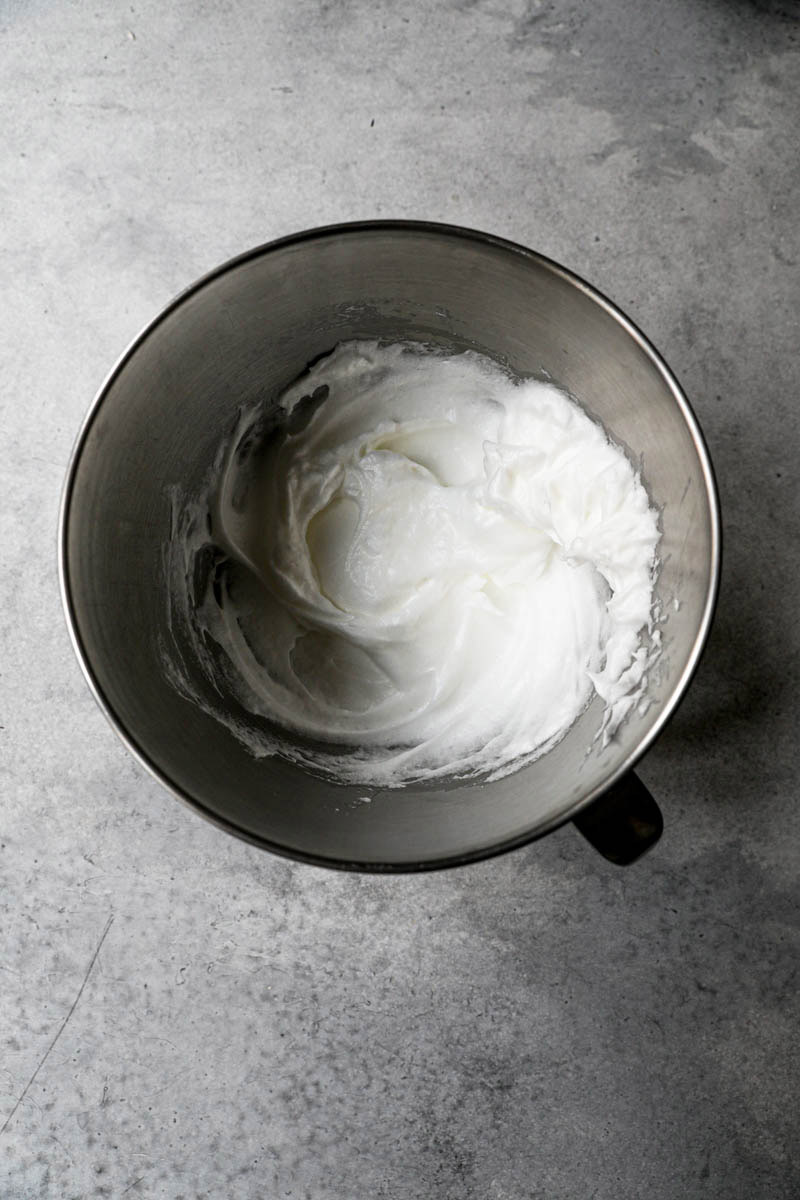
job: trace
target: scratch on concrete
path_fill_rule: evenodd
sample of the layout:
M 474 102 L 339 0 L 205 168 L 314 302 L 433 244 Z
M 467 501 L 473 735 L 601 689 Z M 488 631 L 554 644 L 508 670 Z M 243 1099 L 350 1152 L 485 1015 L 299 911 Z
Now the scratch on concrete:
M 25 1098 L 74 1013 L 80 1000 L 88 980 L 113 920 L 113 912 L 106 923 L 98 943 L 88 965 L 82 982 L 75 998 L 63 1021 L 52 1040 L 0 1130 L 0 1137 L 5 1132 Z

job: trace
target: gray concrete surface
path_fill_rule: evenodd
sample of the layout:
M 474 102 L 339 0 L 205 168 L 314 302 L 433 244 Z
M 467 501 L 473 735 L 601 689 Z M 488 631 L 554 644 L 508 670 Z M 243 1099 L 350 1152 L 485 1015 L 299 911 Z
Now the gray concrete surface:
M 380 0 L 85 3 L 5 0 L 0 9 L 2 338 L 2 521 L 0 1100 L 0 1196 L 353 1200 L 796 1198 L 800 1193 L 798 1150 L 798 600 L 800 408 L 800 12 L 797 4 L 718 0 L 455 0 L 434 4 Z M 668 831 L 652 854 L 625 872 L 600 861 L 571 827 L 495 862 L 425 877 L 348 877 L 279 861 L 226 837 L 177 804 L 133 762 L 97 710 L 73 658 L 62 618 L 54 562 L 59 492 L 73 438 L 92 395 L 125 343 L 179 288 L 247 246 L 314 224 L 382 215 L 449 220 L 509 236 L 566 263 L 613 296 L 653 338 L 690 392 L 718 469 L 727 535 L 724 586 L 714 636 L 688 700 L 640 770 L 664 809 Z

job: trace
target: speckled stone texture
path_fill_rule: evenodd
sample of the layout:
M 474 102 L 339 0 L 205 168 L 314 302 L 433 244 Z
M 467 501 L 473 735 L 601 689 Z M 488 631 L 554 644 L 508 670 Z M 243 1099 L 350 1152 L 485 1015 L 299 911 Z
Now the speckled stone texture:
M 2 340 L 2 557 L 0 1003 L 0 1196 L 5 1200 L 100 1197 L 244 1200 L 582 1200 L 793 1199 L 800 1195 L 798 1152 L 798 613 L 800 405 L 800 7 L 743 0 L 457 0 L 334 0 L 90 3 L 6 0 L 0 9 Z M 655 851 L 627 871 L 605 864 L 570 827 L 490 864 L 421 877 L 349 877 L 279 861 L 222 834 L 179 805 L 134 763 L 98 711 L 75 663 L 61 614 L 54 555 L 58 498 L 72 442 L 94 391 L 129 339 L 172 295 L 204 271 L 247 247 L 311 225 L 376 216 L 430 218 L 473 226 L 521 241 L 565 263 L 609 294 L 646 330 L 683 381 L 706 433 L 719 476 L 726 534 L 723 594 L 706 659 L 676 719 L 640 768 L 664 809 L 667 831 Z

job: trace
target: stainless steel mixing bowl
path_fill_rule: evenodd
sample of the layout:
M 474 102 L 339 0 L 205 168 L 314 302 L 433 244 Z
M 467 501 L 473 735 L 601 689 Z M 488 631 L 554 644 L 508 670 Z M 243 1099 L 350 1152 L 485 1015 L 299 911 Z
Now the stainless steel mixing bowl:
M 584 282 L 552 261 L 495 237 L 457 228 L 418 222 L 370 222 L 311 230 L 253 250 L 219 268 L 184 292 L 143 331 L 118 362 L 96 397 L 78 439 L 65 484 L 60 528 L 60 566 L 63 598 L 74 647 L 94 694 L 130 750 L 170 791 L 223 828 L 273 851 L 321 864 L 380 870 L 415 869 L 466 862 L 520 845 L 572 818 L 612 860 L 630 861 L 660 833 L 660 817 L 630 769 L 659 734 L 687 687 L 707 637 L 718 587 L 720 546 L 718 502 L 709 457 L 694 415 L 676 379 L 644 337 L 618 309 Z M 168 639 L 163 550 L 170 535 L 171 489 L 198 490 L 242 403 L 270 402 L 313 360 L 345 339 L 417 338 L 487 352 L 520 373 L 549 377 L 577 397 L 639 464 L 663 526 L 657 594 L 664 611 L 663 656 L 649 683 L 647 711 L 633 713 L 608 747 L 592 741 L 602 714 L 596 700 L 558 746 L 535 763 L 495 783 L 458 781 L 385 792 L 333 784 L 276 757 L 256 759 L 219 722 L 182 697 L 165 676 L 161 649 Z

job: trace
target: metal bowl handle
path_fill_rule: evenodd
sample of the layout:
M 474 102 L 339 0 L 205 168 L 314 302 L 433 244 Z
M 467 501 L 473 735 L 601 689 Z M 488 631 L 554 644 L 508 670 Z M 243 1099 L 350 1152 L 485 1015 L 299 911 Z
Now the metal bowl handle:
M 633 771 L 629 771 L 624 777 L 574 819 L 574 824 L 595 849 L 608 860 L 618 865 L 630 865 L 657 842 L 663 830 L 663 817 L 653 797 Z

